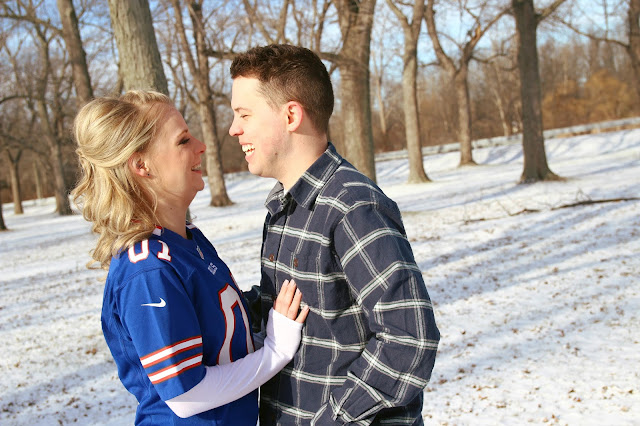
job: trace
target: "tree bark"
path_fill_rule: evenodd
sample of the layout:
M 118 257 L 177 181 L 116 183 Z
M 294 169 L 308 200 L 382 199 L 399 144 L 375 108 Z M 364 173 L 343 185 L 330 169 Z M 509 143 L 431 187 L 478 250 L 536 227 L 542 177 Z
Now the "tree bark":
M 14 215 L 23 214 L 24 210 L 22 204 L 22 203 L 19 174 L 19 161 L 21 157 L 22 151 L 18 151 L 18 153 L 14 156 L 12 156 L 8 148 L 6 152 L 9 163 L 10 184 L 12 193 L 12 197 L 14 206 Z
M 79 108 L 89 101 L 93 98 L 93 93 L 86 60 L 86 54 L 83 47 L 78 25 L 78 21 L 73 4 L 72 0 L 57 0 L 57 4 L 63 29 L 62 33 L 72 66 L 74 85 L 76 90 L 77 102 Z
M 430 38 L 440 65 L 444 68 L 453 84 L 455 89 L 458 108 L 458 134 L 460 141 L 460 150 L 461 154 L 460 165 L 467 165 L 476 164 L 472 156 L 472 149 L 471 104 L 468 85 L 468 72 L 469 64 L 472 58 L 474 49 L 484 34 L 507 12 L 508 8 L 503 8 L 481 20 L 476 15 L 474 25 L 468 32 L 467 41 L 460 45 L 459 59 L 457 64 L 444 50 L 441 44 L 435 21 L 434 0 L 428 0 L 425 15 L 425 20 Z M 489 3 L 485 3 L 480 5 L 483 9 Z M 480 17 L 484 14 L 481 9 Z
M 54 190 L 56 201 L 56 211 L 61 215 L 71 215 L 72 211 L 67 188 L 64 176 L 64 170 L 61 149 L 61 141 L 56 134 L 55 129 L 50 120 L 46 100 L 46 95 L 51 66 L 49 55 L 49 41 L 40 29 L 36 27 L 37 38 L 40 42 L 39 49 L 39 53 L 43 68 L 41 75 L 36 79 L 35 101 L 35 112 L 39 118 L 42 131 L 42 136 L 46 143 L 49 151 L 49 160 L 53 171 L 54 179 Z
M 475 164 L 472 154 L 472 147 L 471 143 L 472 139 L 470 105 L 467 77 L 468 73 L 468 63 L 471 59 L 471 53 L 478 39 L 473 39 L 463 46 L 459 63 L 457 65 L 452 58 L 446 53 L 441 45 L 435 21 L 434 0 L 428 0 L 427 7 L 425 13 L 425 20 L 427 27 L 429 36 L 434 48 L 438 61 L 447 73 L 454 86 L 458 109 L 458 135 L 460 146 L 460 166 Z
M 211 194 L 210 206 L 227 206 L 232 204 L 227 193 L 224 178 L 220 142 L 217 131 L 217 124 L 214 107 L 214 99 L 210 84 L 208 58 L 205 53 L 206 41 L 204 31 L 204 21 L 202 13 L 202 1 L 192 1 L 189 6 L 189 12 L 192 20 L 197 57 L 197 65 L 193 59 L 186 37 L 185 29 L 182 23 L 180 0 L 173 0 L 174 7 L 182 49 L 193 77 L 198 95 L 197 108 L 200 116 L 201 126 L 204 141 L 207 148 L 206 154 L 207 177 Z
M 339 0 L 336 5 L 338 12 L 343 44 L 339 54 L 338 67 L 340 72 L 341 82 L 342 117 L 344 128 L 343 133 L 345 140 L 345 157 L 360 171 L 376 182 L 375 160 L 371 118 L 370 85 L 370 73 L 369 68 L 371 33 L 376 0 L 363 0 L 358 2 L 347 0 Z
M 382 75 L 374 76 L 374 87 L 375 85 L 374 93 L 379 106 L 378 111 L 378 116 L 379 124 L 383 142 L 383 146 L 387 147 L 388 137 L 388 132 L 386 116 L 386 109 L 384 103 L 384 99 L 382 95 Z
M 453 78 L 457 102 L 458 112 L 458 134 L 460 142 L 460 166 L 469 165 L 475 165 L 476 163 L 473 158 L 472 153 L 472 132 L 471 124 L 472 120 L 471 115 L 470 98 L 468 84 L 468 62 L 463 62 Z
M 3 217 L 3 207 L 2 209 L 3 202 L 2 204 L 1 189 L 0 192 L 0 231 L 4 231 L 8 229 L 7 228 Z
M 409 172 L 408 183 L 421 183 L 430 181 L 425 171 L 422 152 L 421 136 L 417 94 L 417 47 L 422 21 L 424 17 L 425 5 L 424 0 L 414 2 L 412 22 L 410 22 L 392 0 L 386 1 L 399 20 L 403 28 L 404 36 L 403 65 L 402 85 L 403 95 L 403 108 L 405 123 L 405 133 L 409 166 Z
M 38 167 L 37 159 L 34 159 L 33 164 L 34 179 L 37 199 L 40 200 L 43 198 L 43 192 L 42 183 L 39 170 Z
M 153 26 L 148 0 L 131 1 L 127 0 L 108 0 L 112 27 L 114 31 L 118 52 L 120 67 L 120 72 L 124 85 L 124 90 L 139 89 L 153 89 L 169 96 L 168 85 L 164 72 Z
M 627 51 L 630 58 L 635 78 L 634 86 L 639 99 L 640 99 L 640 0 L 629 0 L 629 8 L 627 16 L 628 34 L 629 43 L 628 41 Z
M 534 8 L 533 0 L 511 0 L 514 13 L 518 38 L 518 64 L 520 75 L 520 89 L 522 102 L 523 144 L 524 168 L 519 182 L 524 183 L 530 183 L 545 180 L 555 180 L 560 179 L 549 168 L 547 161 L 543 134 L 541 101 L 542 100 L 537 48 L 537 33 L 538 17 Z

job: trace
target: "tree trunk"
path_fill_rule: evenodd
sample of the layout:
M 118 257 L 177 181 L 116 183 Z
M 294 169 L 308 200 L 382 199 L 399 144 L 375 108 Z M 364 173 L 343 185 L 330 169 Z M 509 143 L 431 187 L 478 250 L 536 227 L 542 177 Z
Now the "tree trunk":
M 204 31 L 204 22 L 201 2 L 192 1 L 189 8 L 192 21 L 198 62 L 197 67 L 193 62 L 184 32 L 184 28 L 181 24 L 181 36 L 183 47 L 183 53 L 189 57 L 188 61 L 198 93 L 198 110 L 200 115 L 203 138 L 207 148 L 206 155 L 207 176 L 211 195 L 210 206 L 218 207 L 232 205 L 231 201 L 226 190 L 222 163 L 220 142 L 217 132 L 217 125 L 214 106 L 213 95 L 210 83 L 210 69 L 207 56 L 205 52 L 206 42 Z M 176 15 L 180 13 L 179 2 L 175 1 Z
M 7 229 L 6 225 L 4 221 L 3 214 L 3 207 L 2 209 L 3 202 L 2 204 L 1 189 L 0 191 L 0 231 L 6 231 Z
M 417 94 L 417 50 L 407 45 L 407 41 L 405 40 L 404 66 L 402 79 L 403 95 L 403 107 L 404 111 L 406 140 L 409 163 L 409 172 L 408 183 L 421 183 L 430 181 L 424 169 L 421 139 L 420 138 L 421 134 L 419 118 Z
M 502 98 L 503 89 L 502 78 L 496 64 L 491 62 L 486 68 L 485 76 L 491 74 L 489 78 L 490 84 L 490 90 L 495 100 L 495 103 L 498 110 L 503 131 L 503 136 L 508 137 L 512 134 L 512 127 L 507 115 L 505 104 Z
M 634 70 L 635 82 L 635 89 L 639 100 L 640 98 L 640 0 L 629 0 L 629 7 L 627 19 L 629 44 L 627 48 L 633 70 Z
M 64 170 L 61 149 L 61 141 L 57 136 L 50 120 L 46 100 L 47 85 L 49 80 L 51 64 L 49 56 L 49 41 L 41 31 L 37 31 L 39 41 L 40 39 L 39 54 L 40 58 L 44 67 L 41 76 L 36 80 L 35 111 L 39 118 L 42 131 L 42 136 L 46 143 L 48 148 L 49 158 L 52 168 L 54 177 L 54 192 L 56 200 L 56 210 L 59 215 L 68 215 L 72 214 L 67 188 L 64 177 Z
M 207 103 L 207 100 L 199 102 L 199 109 L 203 138 L 207 148 L 206 153 L 206 157 L 207 177 L 211 194 L 210 205 L 216 207 L 228 206 L 233 204 L 228 195 L 225 184 L 220 150 L 220 142 L 217 133 L 217 128 L 213 106 L 212 96 Z
M 518 38 L 518 64 L 520 75 L 520 86 L 522 109 L 524 168 L 519 182 L 524 183 L 530 183 L 543 180 L 554 180 L 559 178 L 548 168 L 543 133 L 541 103 L 541 87 L 539 71 L 537 48 L 537 19 L 534 7 L 533 0 L 512 0 Z
M 456 95 L 458 110 L 458 134 L 460 142 L 460 166 L 476 164 L 472 156 L 472 143 L 471 120 L 470 98 L 467 78 L 468 72 L 468 63 L 462 63 L 453 80 Z
M 409 161 L 409 183 L 420 183 L 430 181 L 424 169 L 421 141 L 421 134 L 417 93 L 417 46 L 425 10 L 424 0 L 415 2 L 412 11 L 413 15 L 411 22 L 396 5 L 393 0 L 387 0 L 387 3 L 397 17 L 403 27 L 404 37 L 403 66 L 402 86 L 403 94 L 403 107 L 407 150 Z
M 93 93 L 84 50 L 78 26 L 78 22 L 72 0 L 57 0 L 57 4 L 63 29 L 63 36 L 72 67 L 74 84 L 76 91 L 78 108 L 93 99 Z
M 124 86 L 124 90 L 139 89 L 152 89 L 168 95 L 169 94 L 167 82 L 164 72 L 153 26 L 148 0 L 131 1 L 127 0 L 108 0 L 111 19 L 117 46 L 120 65 L 120 71 Z
M 385 148 L 387 148 L 388 137 L 387 133 L 388 133 L 386 118 L 386 112 L 384 104 L 384 99 L 382 95 L 382 74 L 381 74 L 374 77 L 375 89 L 375 95 L 379 106 L 378 111 L 378 116 L 381 134 L 382 136 L 382 143 Z M 382 70 L 379 72 L 382 73 Z
M 40 200 L 43 198 L 43 192 L 42 183 L 39 170 L 38 169 L 37 159 L 34 159 L 33 164 L 34 179 L 37 199 Z
M 10 182 L 14 207 L 14 215 L 23 214 L 24 210 L 22 204 L 19 175 L 19 162 L 22 152 L 23 151 L 18 152 L 14 158 L 11 154 L 8 148 L 6 152 L 9 163 Z
M 343 133 L 345 140 L 345 157 L 360 171 L 374 181 L 376 180 L 374 149 L 371 119 L 370 86 L 370 75 L 369 66 L 371 33 L 376 0 L 363 0 L 357 3 L 345 0 L 340 0 L 337 6 L 343 42 L 338 65 L 341 79 L 342 116 L 344 127 Z

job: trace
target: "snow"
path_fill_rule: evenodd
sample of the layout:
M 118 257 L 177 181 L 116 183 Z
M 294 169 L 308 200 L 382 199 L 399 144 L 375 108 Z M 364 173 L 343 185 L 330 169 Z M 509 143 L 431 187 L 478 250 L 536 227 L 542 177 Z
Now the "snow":
M 545 141 L 550 167 L 567 181 L 517 185 L 522 169 L 521 146 L 513 145 L 473 150 L 479 166 L 458 168 L 458 152 L 424 157 L 425 168 L 433 183 L 407 185 L 407 160 L 377 162 L 378 184 L 399 204 L 412 246 L 434 304 L 436 318 L 442 337 L 431 382 L 425 391 L 424 416 L 426 425 L 562 424 L 577 425 L 640 425 L 640 290 L 640 129 Z M 53 213 L 53 199 L 24 202 L 25 214 L 15 216 L 11 204 L 3 205 L 5 222 L 11 231 L 0 233 L 0 424 L 42 424 L 116 425 L 133 423 L 136 401 L 121 385 L 100 328 L 103 271 L 85 269 L 95 239 L 81 216 L 59 217 Z M 265 197 L 274 182 L 243 173 L 227 175 L 227 188 L 234 205 L 226 208 L 208 208 L 208 191 L 200 192 L 192 206 L 194 221 L 212 241 L 244 290 L 259 282 L 259 254 Z M 631 200 L 564 206 L 580 202 L 635 197 Z

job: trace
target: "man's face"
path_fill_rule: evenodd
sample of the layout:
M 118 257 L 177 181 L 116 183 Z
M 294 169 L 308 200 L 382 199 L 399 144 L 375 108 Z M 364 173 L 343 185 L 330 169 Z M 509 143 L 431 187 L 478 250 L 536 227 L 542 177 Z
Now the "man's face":
M 237 137 L 245 155 L 249 170 L 252 174 L 263 177 L 270 177 L 281 181 L 286 172 L 286 163 L 290 150 L 289 138 L 286 129 L 287 118 L 283 107 L 279 110 L 272 108 L 258 90 L 261 83 L 256 78 L 238 77 L 233 81 L 231 105 L 234 112 L 234 118 L 228 133 Z

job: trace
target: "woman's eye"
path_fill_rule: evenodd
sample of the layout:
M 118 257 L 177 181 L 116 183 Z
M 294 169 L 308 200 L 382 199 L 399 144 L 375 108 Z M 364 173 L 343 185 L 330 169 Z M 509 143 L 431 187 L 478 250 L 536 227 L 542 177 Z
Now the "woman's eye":
M 185 144 L 189 142 L 190 138 L 184 138 L 186 139 L 182 139 L 179 143 L 180 145 Z

